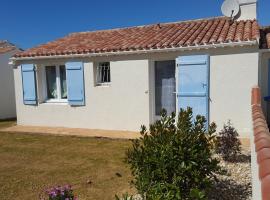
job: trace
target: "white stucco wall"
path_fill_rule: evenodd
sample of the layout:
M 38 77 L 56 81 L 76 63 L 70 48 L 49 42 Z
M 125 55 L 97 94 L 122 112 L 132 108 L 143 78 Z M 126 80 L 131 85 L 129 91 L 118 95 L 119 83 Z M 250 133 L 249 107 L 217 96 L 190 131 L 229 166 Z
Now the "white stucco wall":
M 66 127 L 73 127 L 110 130 L 129 130 L 138 131 L 142 123 L 149 124 L 149 112 L 148 79 L 148 60 L 142 60 L 128 61 L 123 60 L 119 61 L 111 61 L 111 79 L 112 81 L 110 86 L 95 86 L 94 81 L 93 66 L 93 62 L 86 62 L 84 65 L 85 89 L 85 106 L 79 107 L 72 107 L 66 104 L 58 105 L 60 104 L 44 103 L 40 104 L 37 106 L 28 106 L 23 104 L 21 77 L 20 67 L 15 70 L 16 89 L 18 118 L 18 124 L 25 125 L 51 126 Z
M 223 124 L 230 120 L 238 131 L 241 138 L 249 138 L 252 131 L 251 116 L 251 109 L 250 107 L 251 99 L 250 95 L 252 86 L 258 85 L 259 80 L 259 58 L 258 47 L 253 47 L 245 48 L 224 48 L 201 51 L 177 52 L 168 54 L 162 54 L 154 56 L 150 56 L 150 60 L 167 60 L 174 59 L 179 56 L 197 54 L 210 54 L 210 91 L 209 114 L 210 122 L 215 122 L 217 125 L 217 131 L 223 128 Z M 264 69 L 262 73 L 266 73 Z M 154 67 L 153 64 L 149 66 Z
M 14 70 L 15 74 L 17 105 L 18 124 L 26 125 L 56 126 L 116 130 L 127 130 L 138 131 L 141 124 L 147 125 L 155 120 L 154 77 L 154 61 L 159 60 L 175 60 L 178 56 L 196 54 L 210 54 L 210 121 L 216 122 L 218 126 L 218 130 L 222 128 L 223 124 L 230 119 L 237 129 L 241 137 L 248 138 L 252 129 L 251 125 L 250 94 L 251 87 L 258 84 L 258 65 L 259 59 L 257 47 L 238 48 L 224 48 L 204 50 L 188 51 L 182 51 L 167 53 L 156 53 L 137 55 L 113 56 L 84 59 L 85 65 L 85 82 L 86 106 L 82 107 L 71 107 L 68 105 L 59 105 L 43 103 L 37 106 L 27 106 L 23 105 L 22 89 L 21 80 L 20 68 Z M 93 62 L 99 61 L 111 61 L 111 74 L 112 84 L 108 87 L 94 87 Z M 36 64 L 45 63 L 49 61 L 41 60 L 36 62 Z M 56 60 L 63 63 L 66 60 Z M 57 62 L 50 60 L 50 64 Z
M 4 54 L 0 54 L 0 119 L 5 119 L 17 117 L 16 116 L 15 94 L 14 86 L 14 82 L 13 71 L 12 66 L 8 64 L 9 62 L 9 58 L 13 56 L 14 55 L 16 51 L 11 51 L 9 52 Z
M 211 56 L 210 61 L 211 64 L 210 71 L 210 121 L 215 121 L 219 127 L 217 128 L 222 128 L 222 124 L 226 123 L 227 120 L 231 120 L 233 124 L 238 130 L 241 134 L 241 137 L 248 138 L 252 130 L 251 117 L 251 109 L 250 107 L 251 99 L 250 95 L 252 86 L 257 85 L 258 83 L 258 63 L 259 57 L 258 53 L 241 53 L 243 54 L 220 55 Z

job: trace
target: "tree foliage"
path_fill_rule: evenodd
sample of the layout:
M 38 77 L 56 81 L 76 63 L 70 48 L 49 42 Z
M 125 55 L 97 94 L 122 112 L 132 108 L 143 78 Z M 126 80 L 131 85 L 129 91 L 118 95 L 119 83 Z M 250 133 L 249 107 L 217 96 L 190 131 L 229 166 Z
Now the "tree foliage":
M 228 124 L 224 124 L 223 129 L 219 132 L 217 141 L 216 148 L 217 153 L 221 155 L 222 156 L 224 160 L 228 161 L 233 159 L 235 158 L 237 154 L 239 154 L 241 150 L 241 145 L 240 141 L 238 137 L 239 135 L 237 131 L 233 126 L 230 120 L 226 123 Z

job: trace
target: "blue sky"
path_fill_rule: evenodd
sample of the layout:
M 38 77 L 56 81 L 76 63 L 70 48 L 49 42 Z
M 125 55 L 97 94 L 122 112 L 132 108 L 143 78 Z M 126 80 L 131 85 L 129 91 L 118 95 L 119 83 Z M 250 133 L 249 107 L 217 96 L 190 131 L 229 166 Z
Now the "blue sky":
M 220 9 L 223 0 L 47 0 L 43 1 L 37 0 L 1 0 L 0 23 L 0 39 L 6 39 L 20 47 L 26 49 L 64 36 L 72 32 L 76 32 L 102 29 L 106 29 L 156 23 L 177 21 L 217 16 L 222 15 Z M 270 0 L 259 0 L 259 6 L 258 10 L 259 16 L 259 21 L 261 25 L 270 25 Z

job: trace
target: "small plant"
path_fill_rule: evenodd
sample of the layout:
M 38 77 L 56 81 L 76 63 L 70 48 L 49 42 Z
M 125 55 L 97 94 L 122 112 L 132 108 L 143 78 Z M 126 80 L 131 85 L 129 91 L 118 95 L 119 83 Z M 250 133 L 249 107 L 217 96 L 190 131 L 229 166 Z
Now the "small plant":
M 45 192 L 48 194 L 49 198 L 49 200 L 79 200 L 75 197 L 74 196 L 73 191 L 70 185 L 67 185 L 62 187 L 60 186 L 51 188 Z
M 133 200 L 133 196 L 129 196 L 129 194 L 127 193 L 125 194 L 123 194 L 122 197 L 120 197 L 117 195 L 115 195 L 115 199 L 118 200 Z
M 127 151 L 127 162 L 130 164 L 132 172 L 135 178 L 133 182 L 136 188 L 144 199 L 151 200 L 169 200 L 206 199 L 207 193 L 215 176 L 214 174 L 219 171 L 218 160 L 213 155 L 213 141 L 216 139 L 214 133 L 217 126 L 213 123 L 210 125 L 208 131 L 205 117 L 199 115 L 193 120 L 192 108 L 185 110 L 181 109 L 176 124 L 176 117 L 173 112 L 171 116 L 167 116 L 166 111 L 162 111 L 161 119 L 150 125 L 149 131 L 142 125 L 141 136 L 139 139 L 133 140 L 133 146 Z
M 221 155 L 224 160 L 228 161 L 234 159 L 238 153 L 239 154 L 241 151 L 241 144 L 239 139 L 238 138 L 239 135 L 237 131 L 233 126 L 230 120 L 226 123 L 228 124 L 224 124 L 223 129 L 219 132 L 216 147 L 216 152 Z

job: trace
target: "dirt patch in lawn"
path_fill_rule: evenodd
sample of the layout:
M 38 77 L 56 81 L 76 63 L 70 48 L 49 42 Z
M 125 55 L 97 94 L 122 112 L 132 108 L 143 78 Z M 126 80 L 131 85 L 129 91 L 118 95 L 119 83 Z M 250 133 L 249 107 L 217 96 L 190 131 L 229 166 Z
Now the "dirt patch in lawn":
M 81 200 L 85 199 L 92 200 L 113 200 L 115 194 L 121 194 L 126 192 L 133 193 L 134 189 L 130 187 L 129 183 L 132 178 L 128 166 L 123 163 L 126 149 L 132 144 L 127 140 L 117 140 L 63 136 L 42 135 L 15 133 L 10 133 L 0 132 L 0 200 L 21 199 L 39 199 L 39 195 L 46 189 L 52 186 L 59 185 L 69 184 L 73 185 L 76 196 Z
M 140 137 L 140 133 L 138 132 L 124 131 L 104 130 L 87 129 L 79 128 L 74 128 L 54 127 L 50 127 L 30 126 L 23 126 L 18 125 L 14 126 L 11 126 L 6 128 L 0 129 L 0 131 L 15 133 L 27 133 L 44 134 L 61 135 L 65 136 L 67 135 L 71 136 L 90 137 L 104 138 L 119 139 L 134 139 Z

